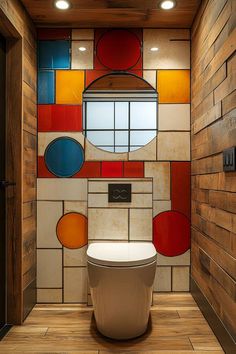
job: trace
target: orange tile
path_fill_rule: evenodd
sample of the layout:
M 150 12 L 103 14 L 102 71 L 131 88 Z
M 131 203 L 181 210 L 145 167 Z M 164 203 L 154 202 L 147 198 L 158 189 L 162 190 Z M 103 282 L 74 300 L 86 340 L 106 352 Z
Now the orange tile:
M 159 98 L 159 103 L 190 103 L 190 70 L 157 70 L 157 87 Z
M 83 215 L 75 212 L 71 212 L 66 214 L 62 216 L 57 225 L 56 231 L 58 239 L 63 246 L 72 249 L 80 248 L 86 245 L 88 241 L 87 226 L 87 218 Z
M 56 73 L 56 103 L 59 104 L 82 104 L 82 95 L 84 88 L 84 71 L 78 70 L 57 70 Z

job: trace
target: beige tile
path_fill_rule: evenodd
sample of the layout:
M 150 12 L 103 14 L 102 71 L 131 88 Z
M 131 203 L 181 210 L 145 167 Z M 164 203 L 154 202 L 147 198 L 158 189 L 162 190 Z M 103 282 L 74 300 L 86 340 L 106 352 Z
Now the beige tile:
M 189 30 L 185 29 L 144 29 L 143 36 L 144 49 L 143 50 L 143 65 L 144 69 L 190 69 L 190 41 L 186 41 L 186 39 L 190 39 L 190 35 Z M 149 50 L 153 47 L 156 47 L 160 50 L 154 51 Z M 184 39 L 184 41 L 180 41 L 180 39 Z
M 143 78 L 156 89 L 156 79 L 157 75 L 155 70 L 143 70 Z
M 62 301 L 62 289 L 37 289 L 37 303 L 61 303 Z
M 159 131 L 177 131 L 179 130 L 184 131 L 182 130 L 189 131 L 190 129 L 190 105 L 188 104 L 159 104 L 158 109 L 159 112 L 158 117 L 158 127 Z
M 160 292 L 171 291 L 171 267 L 157 267 L 156 272 L 154 283 L 154 291 L 156 292 Z
M 128 157 L 130 161 L 156 161 L 157 156 L 156 155 L 156 144 L 157 146 L 156 138 L 154 138 L 151 142 L 139 149 L 135 151 L 128 153 Z
M 88 141 L 89 140 L 85 139 L 85 160 L 88 161 L 127 161 L 128 159 L 128 153 L 113 153 L 109 152 L 99 149 Z
M 158 137 L 158 148 L 157 146 L 158 154 L 158 160 L 189 161 L 190 161 L 190 133 L 188 132 L 159 132 Z
M 148 241 L 152 241 L 152 223 L 153 219 L 152 216 L 152 209 L 130 209 L 130 220 L 129 225 L 130 231 L 129 236 L 130 240 Z
M 37 251 L 37 288 L 58 288 L 62 287 L 62 250 L 39 249 Z
M 132 184 L 132 193 L 152 193 L 152 179 L 148 178 L 144 179 L 145 178 L 141 179 L 116 179 L 118 180 L 113 179 L 109 179 L 103 180 L 105 179 L 94 180 L 90 179 L 88 182 L 88 192 L 91 193 L 107 193 L 108 191 L 108 184 L 111 183 L 128 183 Z
M 85 201 L 65 201 L 64 204 L 64 213 L 75 212 L 82 214 L 86 216 L 87 216 L 87 202 Z
M 167 265 L 171 266 L 178 265 L 190 265 L 190 249 L 183 254 L 178 256 L 172 257 L 167 257 L 157 253 L 157 265 L 159 266 L 163 266 Z
M 60 200 L 75 201 L 73 200 L 80 201 L 87 201 L 87 179 L 83 179 L 61 178 L 41 178 L 37 180 L 37 200 Z
M 87 269 L 85 268 L 79 268 L 73 267 L 75 268 L 64 268 L 64 302 L 73 302 L 86 303 L 87 301 Z
M 172 274 L 173 274 L 172 285 L 172 290 L 175 291 L 189 291 L 189 267 L 173 267 Z
M 87 246 L 84 246 L 84 247 L 77 249 L 72 249 L 64 248 L 64 266 L 86 266 L 87 264 L 87 256 L 86 252 L 87 250 Z
M 93 69 L 93 56 L 94 48 L 93 50 L 94 45 L 93 41 L 72 41 L 72 60 L 71 65 L 72 69 Z M 83 47 L 87 50 L 83 51 L 82 52 L 79 48 Z
M 88 209 L 88 239 L 115 240 L 128 240 L 128 209 Z
M 152 208 L 152 194 L 132 194 L 131 201 L 131 203 L 109 203 L 108 200 L 108 194 L 104 194 L 98 193 L 100 194 L 88 194 L 88 207 L 97 208 L 101 207 L 104 208 Z
M 37 201 L 37 248 L 61 248 L 62 246 L 57 237 L 56 232 L 56 226 L 58 221 L 63 214 L 63 207 L 62 202 Z
M 94 38 L 94 30 L 92 29 L 72 29 L 72 40 L 93 40 Z
M 76 140 L 80 143 L 83 148 L 84 146 L 84 137 L 82 133 L 80 132 L 71 133 L 69 132 L 39 132 L 38 135 L 38 154 L 39 156 L 43 156 L 47 147 L 53 140 L 58 138 L 61 137 L 68 137 L 72 138 Z
M 152 177 L 153 179 L 153 199 L 156 200 L 170 200 L 170 163 L 168 162 L 145 162 L 145 177 Z
M 153 217 L 154 217 L 160 213 L 168 210 L 171 210 L 171 200 L 166 200 L 168 201 L 153 201 Z

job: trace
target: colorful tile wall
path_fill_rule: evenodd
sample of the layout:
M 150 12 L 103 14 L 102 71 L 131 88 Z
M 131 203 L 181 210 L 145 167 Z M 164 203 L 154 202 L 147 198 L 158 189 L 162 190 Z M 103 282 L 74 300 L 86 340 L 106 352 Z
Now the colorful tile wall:
M 61 29 L 38 29 L 38 202 L 38 235 L 37 239 L 38 255 L 38 281 L 37 288 L 38 303 L 91 302 L 87 284 L 86 251 L 88 242 L 116 241 L 153 241 L 158 251 L 157 270 L 154 287 L 154 291 L 189 291 L 189 281 L 190 253 L 189 247 L 190 143 L 190 58 L 189 31 L 184 29 Z M 82 98 L 84 89 L 95 80 L 113 71 L 123 70 L 142 77 L 156 89 L 158 94 L 158 134 L 150 143 L 140 149 L 127 153 L 110 153 L 97 148 L 83 137 L 83 121 Z M 108 203 L 108 183 L 121 183 L 121 180 L 132 184 L 132 203 Z M 154 47 L 159 49 L 155 51 L 150 51 Z

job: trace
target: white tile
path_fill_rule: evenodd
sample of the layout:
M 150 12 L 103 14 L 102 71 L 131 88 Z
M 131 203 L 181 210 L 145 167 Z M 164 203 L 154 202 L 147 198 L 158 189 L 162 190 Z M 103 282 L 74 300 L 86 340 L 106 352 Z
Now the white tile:
M 37 180 L 37 200 L 52 200 L 83 201 L 87 201 L 87 179 L 62 178 L 41 178 Z
M 171 200 L 166 200 L 168 201 L 153 201 L 153 217 L 154 217 L 160 213 L 166 211 L 171 210 Z
M 128 209 L 88 209 L 88 236 L 89 240 L 93 239 L 108 240 L 128 240 Z
M 94 38 L 94 30 L 92 29 L 72 29 L 72 40 L 93 40 Z
M 143 54 L 143 69 L 190 69 L 190 34 L 189 30 L 185 29 L 144 29 L 143 34 L 143 41 L 144 45 Z M 151 51 L 152 47 L 157 47 L 159 51 Z
M 108 194 L 100 194 L 102 193 L 96 194 L 90 194 L 89 192 L 88 197 L 88 207 L 97 208 L 101 207 L 104 208 L 152 208 L 152 194 L 132 194 L 131 201 L 131 203 L 112 203 L 108 202 Z
M 143 78 L 156 89 L 156 80 L 157 74 L 155 70 L 143 70 Z
M 152 177 L 153 179 L 153 199 L 156 200 L 170 200 L 170 163 L 168 162 L 145 162 L 145 177 Z
M 37 288 L 62 288 L 62 250 L 42 249 L 38 249 L 37 252 Z
M 64 266 L 86 266 L 87 264 L 87 253 L 86 255 L 87 250 L 87 246 L 84 246 L 84 247 L 77 249 L 72 249 L 64 248 Z
M 181 161 L 190 161 L 190 133 L 188 132 L 159 132 L 158 137 L 158 145 L 157 149 L 158 153 L 158 160 Z
M 152 213 L 152 209 L 130 209 L 130 240 L 135 241 L 133 240 L 144 241 L 152 241 L 152 226 L 153 220 Z
M 183 254 L 178 256 L 171 257 L 167 257 L 158 253 L 157 254 L 157 264 L 158 266 L 162 266 L 169 265 L 167 266 L 182 265 L 190 265 L 190 249 Z
M 111 183 L 125 183 L 123 184 L 130 183 L 131 185 L 132 193 L 152 193 L 152 180 L 147 178 L 146 179 L 142 178 L 144 179 L 116 179 L 109 179 L 103 180 L 105 179 L 95 180 L 91 180 L 91 178 L 88 182 L 88 192 L 91 193 L 108 193 L 108 184 Z
M 154 292 L 164 292 L 171 291 L 171 267 L 157 267 L 156 272 L 154 283 Z
M 64 268 L 64 302 L 68 302 L 68 303 L 72 302 L 86 303 L 87 301 L 87 269 L 85 268 L 79 268 L 75 267 L 73 268 Z
M 57 223 L 60 218 L 63 214 L 63 207 L 62 202 L 37 201 L 37 248 L 61 248 L 62 246 L 57 237 L 56 233 L 56 229 Z
M 99 149 L 88 141 L 89 140 L 85 139 L 85 160 L 88 161 L 127 161 L 128 159 L 128 153 L 113 153 L 109 152 Z
M 188 104 L 159 104 L 158 107 L 159 112 L 158 117 L 158 127 L 159 131 L 177 131 L 179 130 L 184 131 L 182 130 L 189 131 L 190 129 L 190 105 Z
M 37 289 L 37 303 L 62 303 L 62 289 Z
M 85 201 L 65 201 L 64 204 L 64 213 L 75 212 L 79 213 L 83 215 L 87 216 L 87 202 Z
M 47 147 L 53 140 L 58 138 L 61 137 L 68 137 L 72 138 L 76 140 L 80 143 L 83 148 L 84 146 L 84 137 L 82 133 L 83 132 L 39 132 L 38 135 L 38 156 L 43 156 Z
M 71 65 L 72 69 L 93 69 L 93 56 L 94 52 L 93 48 L 94 44 L 93 41 L 72 41 L 72 61 Z M 78 48 L 82 48 L 81 47 L 85 48 L 87 50 L 82 51 Z
M 189 267 L 173 267 L 172 274 L 173 274 L 172 285 L 172 290 L 175 291 L 189 291 Z
M 157 139 L 155 137 L 153 140 L 146 145 L 139 149 L 131 152 L 128 155 L 129 160 L 132 161 L 156 161 L 157 157 L 156 151 L 157 141 L 156 143 Z

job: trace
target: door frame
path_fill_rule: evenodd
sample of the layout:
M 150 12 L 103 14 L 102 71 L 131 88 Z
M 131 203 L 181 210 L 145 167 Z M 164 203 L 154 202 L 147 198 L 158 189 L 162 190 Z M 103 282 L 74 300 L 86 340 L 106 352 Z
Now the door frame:
M 6 40 L 6 180 L 16 185 L 6 188 L 6 238 L 7 260 L 6 264 L 7 276 L 6 289 L 7 287 L 7 324 L 21 324 L 23 321 L 23 302 L 22 269 L 22 195 L 23 189 L 22 180 L 23 132 L 22 77 L 23 73 L 23 44 L 22 37 L 14 25 L 7 17 L 0 7 L 0 33 Z

